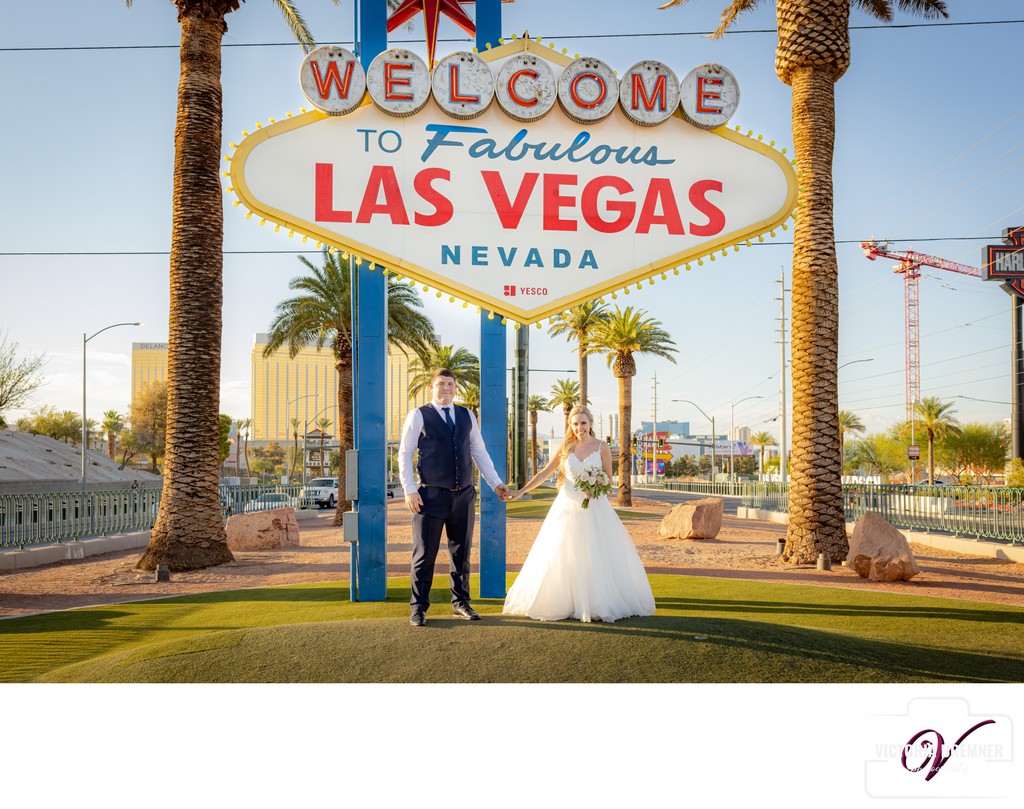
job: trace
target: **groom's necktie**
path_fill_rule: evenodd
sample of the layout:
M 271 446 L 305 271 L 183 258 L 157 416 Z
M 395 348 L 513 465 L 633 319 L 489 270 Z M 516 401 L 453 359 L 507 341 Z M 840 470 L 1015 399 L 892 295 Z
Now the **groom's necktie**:
M 445 418 L 447 425 L 454 435 L 455 430 L 455 426 L 451 416 L 449 407 L 443 407 Z

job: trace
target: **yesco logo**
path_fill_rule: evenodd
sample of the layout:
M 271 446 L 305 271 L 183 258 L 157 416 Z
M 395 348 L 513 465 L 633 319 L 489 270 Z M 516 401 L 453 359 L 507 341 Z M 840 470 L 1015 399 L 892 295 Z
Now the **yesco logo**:
M 531 296 L 544 296 L 548 294 L 548 289 L 544 287 L 520 286 L 510 285 L 504 285 L 503 290 L 504 297 L 514 297 L 518 295 Z

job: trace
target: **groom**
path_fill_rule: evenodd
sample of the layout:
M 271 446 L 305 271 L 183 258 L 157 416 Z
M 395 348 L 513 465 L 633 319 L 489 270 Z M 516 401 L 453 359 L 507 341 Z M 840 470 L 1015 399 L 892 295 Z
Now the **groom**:
M 399 453 L 399 472 L 407 506 L 412 513 L 411 624 L 417 627 L 425 626 L 435 562 L 443 529 L 446 533 L 450 558 L 450 583 L 454 615 L 467 620 L 480 620 L 480 615 L 470 607 L 469 576 L 476 493 L 473 483 L 473 462 L 495 493 L 504 500 L 509 496 L 509 490 L 501 481 L 487 452 L 477 422 L 469 409 L 453 404 L 458 382 L 449 368 L 433 371 L 430 382 L 432 402 L 410 412 L 404 422 Z M 411 470 L 415 450 L 420 452 L 417 467 L 420 483 L 418 487 Z

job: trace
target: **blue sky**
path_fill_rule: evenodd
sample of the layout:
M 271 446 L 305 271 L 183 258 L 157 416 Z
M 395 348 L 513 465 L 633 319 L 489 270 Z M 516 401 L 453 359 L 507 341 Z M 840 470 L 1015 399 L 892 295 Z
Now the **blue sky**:
M 0 158 L 4 192 L 0 198 L 0 326 L 26 351 L 47 353 L 47 384 L 32 403 L 79 410 L 81 395 L 81 338 L 113 322 L 142 320 L 145 327 L 110 330 L 89 344 L 89 414 L 128 407 L 131 341 L 166 341 L 172 150 L 178 59 L 176 47 L 122 50 L 94 48 L 129 45 L 177 46 L 179 31 L 171 2 L 138 0 L 130 10 L 114 0 L 89 4 L 62 0 L 48 4 L 45 26 L 31 4 L 10 4 L 0 36 L 0 103 L 7 112 Z M 888 261 L 868 262 L 857 244 L 872 235 L 977 267 L 983 244 L 997 241 L 1003 228 L 1024 222 L 1021 109 L 1016 56 L 1024 24 L 854 30 L 852 67 L 836 86 L 835 215 L 841 278 L 840 363 L 858 362 L 840 371 L 840 407 L 857 412 L 871 430 L 884 429 L 904 412 L 903 284 Z M 696 410 L 671 399 L 691 399 L 727 429 L 733 402 L 753 396 L 735 407 L 736 424 L 776 431 L 779 406 L 778 278 L 791 262 L 790 230 L 774 241 L 637 292 L 629 300 L 666 325 L 678 345 L 677 364 L 639 356 L 633 417 L 651 419 L 653 376 L 658 378 L 658 418 L 684 420 L 701 432 L 710 426 Z M 542 36 L 573 52 L 595 54 L 620 71 L 643 58 L 661 59 L 681 75 L 703 62 L 722 62 L 738 77 L 743 98 L 733 122 L 791 149 L 790 90 L 774 74 L 775 33 L 739 33 L 775 27 L 772 3 L 740 19 L 736 32 L 718 41 L 675 33 L 711 31 L 724 2 L 699 1 L 661 12 L 655 3 L 621 3 L 520 1 L 504 7 L 504 32 Z M 963 421 L 998 421 L 1008 414 L 1010 301 L 998 285 L 929 269 L 921 282 L 922 394 L 955 399 Z M 264 331 L 300 266 L 293 255 L 256 254 L 225 257 L 222 411 L 240 418 L 249 408 L 249 360 L 253 334 Z M 298 46 L 224 48 L 224 150 L 245 129 L 304 104 L 297 75 L 302 55 Z M 251 0 L 230 17 L 225 44 L 288 43 L 289 34 L 272 3 Z M 226 250 L 293 250 L 297 243 L 247 220 L 225 200 Z M 306 0 L 299 4 L 319 42 L 352 43 L 352 5 Z M 444 341 L 478 350 L 477 316 L 430 296 L 426 303 Z M 531 367 L 545 369 L 574 369 L 570 344 L 531 328 Z M 1018 1 L 950 2 L 953 22 L 1024 18 Z M 616 409 L 617 384 L 598 357 L 591 358 L 593 409 L 605 417 Z M 442 22 L 439 55 L 467 45 L 459 29 Z M 545 394 L 558 373 L 534 373 L 530 392 Z M 422 52 L 422 26 L 393 37 Z M 13 255 L 9 254 L 153 252 L 157 255 Z M 561 419 L 542 415 L 541 430 L 547 434 Z M 853 26 L 875 24 L 855 11 Z M 918 20 L 899 15 L 898 25 Z

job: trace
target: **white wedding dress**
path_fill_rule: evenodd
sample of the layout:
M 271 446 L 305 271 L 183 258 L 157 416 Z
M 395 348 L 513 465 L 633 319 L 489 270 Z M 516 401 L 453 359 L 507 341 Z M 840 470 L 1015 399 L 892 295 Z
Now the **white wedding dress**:
M 581 507 L 585 495 L 573 485 L 577 475 L 585 468 L 601 468 L 600 449 L 581 461 L 571 452 L 562 466 L 565 478 L 522 568 L 506 598 L 503 613 L 550 621 L 572 618 L 585 622 L 597 620 L 611 622 L 625 617 L 652 615 L 655 610 L 655 602 L 644 568 L 630 536 L 605 496 L 591 500 L 588 508 Z

